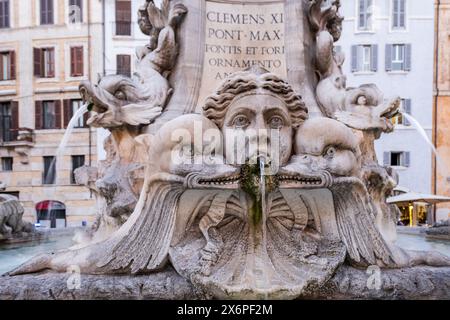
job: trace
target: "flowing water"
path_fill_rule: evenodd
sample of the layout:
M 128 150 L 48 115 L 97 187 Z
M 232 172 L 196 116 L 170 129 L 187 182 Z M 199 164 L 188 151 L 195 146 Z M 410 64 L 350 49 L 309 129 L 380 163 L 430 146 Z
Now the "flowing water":
M 260 198 L 262 217 L 261 222 L 262 220 L 262 251 L 263 249 L 262 255 L 266 255 L 267 249 L 267 232 L 266 228 L 267 218 L 266 206 L 267 202 L 266 187 L 266 176 L 265 172 L 266 168 L 266 162 L 264 157 L 260 157 L 258 160 L 259 164 L 260 177 L 259 181 L 260 185 L 259 187 L 260 191 Z M 269 279 L 266 271 L 265 270 L 265 266 L 261 266 L 262 274 L 262 282 L 261 284 L 263 288 L 269 288 Z M 268 293 L 265 294 L 265 299 L 268 300 Z
M 436 160 L 441 167 L 447 174 L 448 176 L 448 170 L 446 166 L 433 143 L 431 142 L 425 130 L 415 118 L 409 114 L 403 111 L 402 116 L 404 117 L 412 124 L 416 130 L 421 136 L 423 139 L 429 146 L 433 152 L 436 157 Z
M 53 180 L 54 182 L 53 187 L 45 191 L 46 199 L 55 199 L 56 194 L 56 190 L 58 182 L 58 174 L 62 169 L 64 161 L 63 158 L 66 147 L 71 135 L 79 120 L 88 110 L 88 104 L 86 103 L 79 108 L 75 113 L 69 122 L 62 139 L 56 151 L 55 157 L 50 166 L 49 171 L 45 179 L 46 181 Z M 47 216 L 45 220 L 50 220 L 50 216 L 53 209 L 52 201 L 51 201 L 49 210 L 47 210 Z M 53 174 L 53 170 L 55 173 L 53 179 L 50 179 Z
M 66 130 L 58 148 L 56 152 L 56 156 L 55 158 L 57 163 L 58 163 L 58 159 L 62 160 L 63 159 L 59 159 L 63 156 L 64 151 L 66 147 L 70 137 L 74 129 L 77 124 L 79 119 L 87 112 L 88 104 L 86 103 L 79 108 L 73 116 L 69 122 Z M 64 161 L 59 161 L 59 163 L 63 162 Z

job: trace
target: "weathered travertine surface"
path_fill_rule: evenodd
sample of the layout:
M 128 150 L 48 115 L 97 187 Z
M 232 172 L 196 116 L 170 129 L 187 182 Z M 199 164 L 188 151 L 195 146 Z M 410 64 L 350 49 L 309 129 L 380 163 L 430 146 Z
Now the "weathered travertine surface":
M 148 300 L 169 299 L 202 299 L 207 297 L 193 288 L 188 280 L 184 279 L 171 269 L 150 275 L 136 276 L 105 276 L 81 275 L 81 289 L 71 290 L 67 289 L 68 274 L 42 273 L 42 274 L 0 278 L 0 300 L 53 300 L 69 300 L 124 299 L 137 300 L 144 299 Z M 408 300 L 417 299 L 429 300 L 436 299 L 448 299 L 450 295 L 450 280 L 448 276 L 450 268 L 415 267 L 406 269 L 382 270 L 381 275 L 380 289 L 368 289 L 367 284 L 369 276 L 365 271 L 343 265 L 327 283 L 313 292 L 302 295 L 299 299 L 378 299 L 393 300 L 404 299 Z
M 417 300 L 448 299 L 450 296 L 450 280 L 449 276 L 450 268 L 417 267 L 401 269 L 382 270 L 380 274 L 381 276 L 380 289 L 369 289 L 367 285 L 369 276 L 365 270 L 361 270 L 346 266 L 342 266 L 337 272 L 334 277 L 315 293 L 312 297 L 323 299 L 371 299 L 394 300 L 404 299 L 407 300 Z
M 166 271 L 144 276 L 105 276 L 81 275 L 81 285 L 80 289 L 69 290 L 67 285 L 70 275 L 62 273 L 57 274 L 53 273 L 45 273 L 33 275 L 28 275 L 16 277 L 0 277 L 0 300 L 70 300 L 74 299 L 78 300 L 113 299 L 121 300 L 156 299 L 193 299 L 197 297 L 193 287 L 188 281 L 176 274 L 171 268 Z

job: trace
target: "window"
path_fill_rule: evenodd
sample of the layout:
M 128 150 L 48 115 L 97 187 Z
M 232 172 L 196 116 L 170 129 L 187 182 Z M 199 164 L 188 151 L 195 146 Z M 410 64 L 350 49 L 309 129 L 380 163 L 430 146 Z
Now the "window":
M 83 22 L 83 0 L 69 0 L 69 23 L 79 23 Z
M 36 101 L 35 118 L 35 129 L 57 129 L 61 128 L 61 104 L 59 100 L 53 101 Z
M 10 26 L 10 1 L 8 0 L 0 0 L 0 28 L 9 28 Z
M 82 105 L 82 100 L 71 100 L 71 117 L 70 117 L 71 119 L 81 107 Z M 78 119 L 75 126 L 77 128 L 83 128 L 85 125 L 84 117 L 80 116 Z M 70 119 L 69 120 L 70 122 Z
M 117 59 L 116 64 L 117 62 L 116 70 L 117 68 L 117 74 L 126 76 L 130 77 L 131 75 L 131 56 L 129 55 L 117 55 Z
M 402 125 L 409 126 L 411 125 L 407 118 L 401 113 L 398 113 L 396 116 L 391 119 L 392 123 L 395 125 Z M 400 110 L 403 110 L 405 113 L 410 114 L 411 114 L 411 99 L 401 99 L 401 103 Z
M 405 29 L 406 25 L 406 12 L 405 8 L 406 4 L 405 5 L 406 0 L 392 0 L 392 29 Z
M 19 117 L 18 112 L 18 103 L 14 101 L 10 102 L 0 102 L 0 141 L 7 142 L 14 141 L 17 139 L 19 123 L 18 118 Z
M 2 141 L 7 142 L 12 141 L 11 133 L 12 121 L 12 117 L 11 106 L 10 102 L 2 102 L 0 105 L 1 128 L 1 135 Z
M 372 30 L 372 0 L 357 0 L 359 1 L 358 12 L 358 29 L 361 30 Z
M 34 48 L 34 75 L 38 77 L 45 78 L 55 78 L 55 52 L 54 48 Z
M 43 115 L 44 115 L 43 119 L 44 129 L 52 129 L 56 127 L 56 117 L 55 102 L 53 101 L 45 101 L 42 105 L 43 109 Z
M 399 152 L 391 152 L 390 157 L 390 165 L 393 166 L 401 166 L 402 161 L 402 157 L 403 153 Z
M 116 35 L 125 36 L 130 36 L 131 34 L 131 1 L 116 1 Z
M 411 44 L 387 44 L 386 47 L 386 71 L 411 71 Z
M 4 157 L 1 159 L 2 165 L 2 171 L 12 171 L 13 169 L 13 158 L 11 157 Z
M 43 158 L 44 162 L 43 183 L 44 184 L 55 184 L 56 172 L 56 160 L 54 156 L 46 156 L 44 157 Z
M 405 54 L 405 49 L 404 45 L 395 45 L 393 46 L 392 65 L 392 70 L 398 70 L 396 71 L 403 70 L 404 70 Z
M 83 47 L 71 47 L 70 49 L 71 69 L 71 75 L 72 77 L 76 77 L 83 76 Z
M 367 46 L 362 46 L 362 67 L 362 71 L 367 71 L 365 72 L 371 71 L 371 46 L 369 46 L 365 45 Z
M 81 107 L 83 105 L 82 100 L 78 99 L 68 99 L 70 100 L 65 100 L 63 101 L 64 105 L 64 113 L 63 117 L 64 119 L 64 128 L 67 128 L 72 118 L 77 112 Z M 82 128 L 86 127 L 87 117 L 88 119 L 88 113 L 86 112 L 81 116 L 79 117 L 74 126 L 74 128 Z
M 15 79 L 15 73 L 16 75 L 15 66 L 15 53 L 14 51 L 11 51 L 7 52 L 0 52 L 0 81 L 13 80 Z
M 376 72 L 378 67 L 378 45 L 356 45 L 352 47 L 352 72 Z
M 55 128 L 56 124 L 55 104 L 54 101 L 46 101 L 44 102 L 43 103 L 43 128 L 46 129 L 50 129 Z
M 410 165 L 410 152 L 384 152 L 384 161 L 383 161 L 385 166 L 404 167 L 409 167 Z
M 72 156 L 72 165 L 71 182 L 72 184 L 76 184 L 75 175 L 75 170 L 85 165 L 85 156 L 83 155 L 74 155 L 76 156 Z
M 40 19 L 41 25 L 46 25 L 53 24 L 54 22 L 54 11 L 53 0 L 40 0 Z

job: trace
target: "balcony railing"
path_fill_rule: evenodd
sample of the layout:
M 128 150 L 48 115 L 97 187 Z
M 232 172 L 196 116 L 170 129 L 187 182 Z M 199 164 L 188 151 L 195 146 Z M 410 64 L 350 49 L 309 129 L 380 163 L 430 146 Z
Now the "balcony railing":
M 33 129 L 27 128 L 17 128 L 19 129 L 15 129 L 5 130 L 0 137 L 0 144 L 10 146 L 20 145 L 21 146 L 25 144 L 33 144 L 35 140 L 34 131 Z

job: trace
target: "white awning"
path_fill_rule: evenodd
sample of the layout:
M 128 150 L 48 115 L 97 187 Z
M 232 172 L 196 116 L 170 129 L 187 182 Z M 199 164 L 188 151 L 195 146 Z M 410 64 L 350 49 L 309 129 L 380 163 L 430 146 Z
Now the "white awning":
M 438 195 L 425 194 L 410 192 L 402 194 L 401 194 L 397 196 L 390 197 L 387 199 L 387 203 L 390 204 L 403 204 L 407 205 L 410 203 L 418 202 L 422 202 L 430 204 L 433 204 L 445 202 L 450 202 L 450 197 Z

